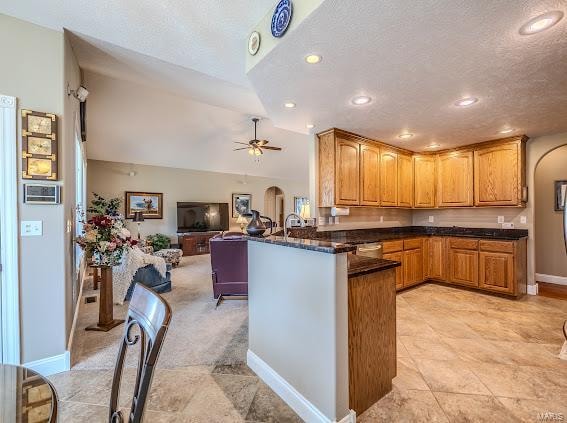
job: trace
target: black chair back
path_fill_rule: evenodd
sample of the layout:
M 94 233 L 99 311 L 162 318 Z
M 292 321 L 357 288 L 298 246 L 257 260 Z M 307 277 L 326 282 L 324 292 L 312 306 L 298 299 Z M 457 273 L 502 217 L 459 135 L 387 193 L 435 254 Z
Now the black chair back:
M 172 315 L 170 306 L 161 296 L 150 289 L 138 283 L 135 286 L 128 310 L 124 335 L 120 347 L 113 379 L 109 415 L 109 423 L 138 423 L 142 421 L 145 405 L 150 388 L 155 367 Z M 127 348 L 140 343 L 140 353 L 138 363 L 136 379 L 131 407 L 128 418 L 124 419 L 123 413 L 119 409 L 119 399 L 120 387 Z M 139 334 L 132 335 L 136 326 Z

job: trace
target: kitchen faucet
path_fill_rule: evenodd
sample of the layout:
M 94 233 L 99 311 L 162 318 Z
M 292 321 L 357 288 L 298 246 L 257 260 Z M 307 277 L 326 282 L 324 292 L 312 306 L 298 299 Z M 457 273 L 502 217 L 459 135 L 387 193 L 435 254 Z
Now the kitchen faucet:
M 300 226 L 303 227 L 305 226 L 305 221 L 302 217 L 295 213 L 290 213 L 286 218 L 284 224 L 284 238 L 287 239 L 288 221 L 290 217 L 294 217 L 300 220 Z

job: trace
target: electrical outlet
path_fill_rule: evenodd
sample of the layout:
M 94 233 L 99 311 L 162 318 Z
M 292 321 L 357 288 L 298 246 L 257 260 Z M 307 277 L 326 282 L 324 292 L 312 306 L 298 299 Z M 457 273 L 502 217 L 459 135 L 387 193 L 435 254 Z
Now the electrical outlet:
M 42 236 L 42 221 L 22 221 L 21 224 L 21 236 L 25 237 L 28 236 Z
M 501 224 L 505 222 L 505 220 L 504 216 L 498 216 L 497 219 L 497 223 Z
M 523 224 L 527 224 L 527 217 L 525 216 L 520 216 L 520 223 Z
M 430 223 L 434 223 L 434 216 L 429 216 L 428 218 L 428 222 Z
M 384 221 L 384 216 L 380 216 L 379 221 L 381 223 L 385 222 Z
M 502 223 L 502 228 L 505 229 L 514 229 L 514 223 L 510 222 L 506 223 Z

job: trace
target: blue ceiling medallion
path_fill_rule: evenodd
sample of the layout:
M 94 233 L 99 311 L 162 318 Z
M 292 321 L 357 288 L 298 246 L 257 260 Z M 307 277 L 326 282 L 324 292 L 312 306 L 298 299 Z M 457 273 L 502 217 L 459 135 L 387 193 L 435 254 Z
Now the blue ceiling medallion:
M 271 32 L 274 37 L 278 38 L 283 36 L 288 28 L 292 18 L 293 9 L 292 0 L 280 0 L 273 14 L 271 25 Z

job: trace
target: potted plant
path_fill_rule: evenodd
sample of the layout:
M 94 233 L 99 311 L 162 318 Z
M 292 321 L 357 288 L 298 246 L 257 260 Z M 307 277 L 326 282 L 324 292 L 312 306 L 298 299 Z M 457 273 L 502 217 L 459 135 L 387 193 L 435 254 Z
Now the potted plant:
M 169 248 L 170 246 L 170 239 L 167 235 L 161 234 L 157 233 L 159 234 L 151 235 L 147 236 L 146 241 L 147 245 L 149 245 L 153 247 L 154 252 Z

